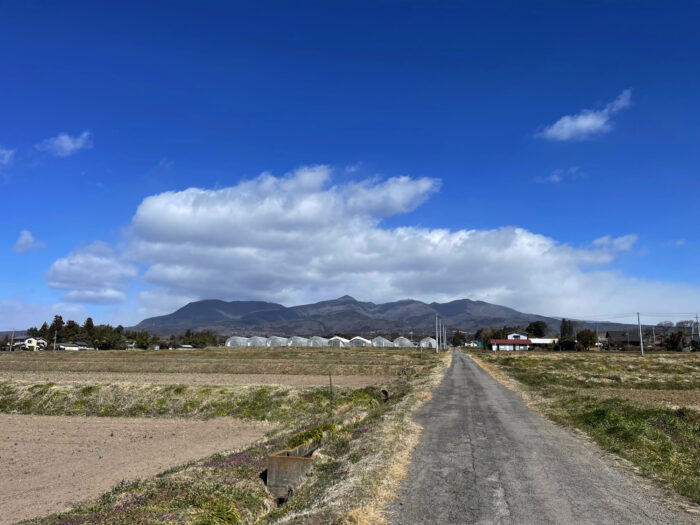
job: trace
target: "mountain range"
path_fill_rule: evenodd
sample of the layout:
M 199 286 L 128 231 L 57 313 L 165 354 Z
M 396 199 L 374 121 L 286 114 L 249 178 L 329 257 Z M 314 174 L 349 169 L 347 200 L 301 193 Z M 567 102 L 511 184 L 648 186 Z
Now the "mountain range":
M 503 306 L 466 299 L 457 300 L 445 303 L 426 303 L 410 299 L 380 304 L 359 301 L 347 295 L 337 299 L 290 307 L 275 303 L 258 301 L 227 301 L 212 299 L 191 302 L 171 314 L 145 319 L 131 329 L 162 335 L 179 334 L 187 330 L 198 331 L 208 330 L 217 334 L 301 336 L 320 335 L 350 334 L 367 335 L 401 333 L 432 334 L 435 329 L 435 315 L 439 315 L 445 325 L 452 329 L 472 331 L 482 327 L 525 326 L 534 321 L 544 321 L 552 332 L 558 332 L 561 319 L 522 312 Z M 580 323 L 580 328 L 586 327 L 587 323 Z

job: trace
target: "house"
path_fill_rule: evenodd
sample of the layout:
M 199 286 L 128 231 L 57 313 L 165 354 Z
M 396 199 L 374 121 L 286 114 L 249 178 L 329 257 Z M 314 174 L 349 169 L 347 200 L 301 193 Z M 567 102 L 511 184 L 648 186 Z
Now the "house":
M 378 336 L 372 339 L 372 346 L 375 347 L 393 347 L 395 346 L 393 342 L 383 337 L 379 336 Z
M 328 342 L 330 347 L 345 347 L 349 346 L 349 340 L 341 337 L 339 336 L 335 336 L 331 338 L 330 338 Z
M 46 349 L 48 345 L 47 341 L 42 338 L 29 337 L 24 340 L 23 345 L 23 349 L 28 350 L 35 351 L 42 350 Z
M 490 341 L 493 351 L 526 351 L 530 349 L 531 341 L 526 334 L 517 332 L 508 334 L 507 339 L 493 339 Z
M 404 337 L 399 337 L 394 340 L 394 345 L 397 347 L 404 347 L 406 348 L 415 347 L 414 343 L 412 342 L 408 339 Z
M 558 338 L 530 338 L 530 342 L 533 347 L 543 347 L 557 344 L 559 340 Z
M 429 337 L 425 337 L 419 342 L 419 346 L 422 348 L 437 348 L 437 341 L 435 338 Z
M 349 342 L 349 345 L 355 347 L 371 347 L 373 342 L 369 340 L 359 336 L 355 336 L 357 337 L 353 337 Z

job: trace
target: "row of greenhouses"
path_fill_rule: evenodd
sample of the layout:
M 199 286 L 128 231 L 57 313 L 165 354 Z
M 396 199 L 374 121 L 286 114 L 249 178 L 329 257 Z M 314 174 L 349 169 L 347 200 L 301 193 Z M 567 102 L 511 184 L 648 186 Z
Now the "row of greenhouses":
M 402 336 L 392 340 L 380 336 L 369 339 L 358 336 L 348 339 L 338 336 L 327 338 L 315 336 L 309 338 L 296 336 L 288 338 L 275 336 L 267 337 L 256 336 L 252 337 L 233 336 L 226 339 L 225 346 L 230 347 L 387 347 L 410 348 L 414 347 L 429 348 L 437 348 L 436 339 L 429 337 L 423 338 L 417 344 Z

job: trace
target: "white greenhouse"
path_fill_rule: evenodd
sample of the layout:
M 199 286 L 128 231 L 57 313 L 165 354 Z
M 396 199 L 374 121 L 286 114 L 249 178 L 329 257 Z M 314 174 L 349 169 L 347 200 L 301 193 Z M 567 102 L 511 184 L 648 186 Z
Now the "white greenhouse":
M 233 336 L 228 338 L 225 342 L 225 347 L 243 347 L 248 346 L 248 338 L 244 337 L 237 336 Z
M 255 336 L 248 339 L 248 346 L 253 347 L 260 347 L 267 346 L 268 340 L 267 338 L 258 336 Z
M 341 337 L 339 336 L 333 336 L 329 341 L 329 346 L 334 347 L 345 347 L 349 346 L 349 340 Z
M 292 336 L 288 341 L 288 346 L 295 347 L 304 347 L 309 346 L 309 339 L 303 337 L 297 336 Z
M 393 347 L 395 346 L 393 342 L 383 337 L 379 336 L 378 336 L 372 339 L 372 346 L 375 347 Z
M 399 337 L 394 340 L 394 345 L 397 347 L 414 347 L 415 345 L 408 339 L 404 337 Z
M 437 348 L 437 342 L 435 338 L 430 337 L 426 337 L 420 341 L 419 346 L 422 348 Z
M 309 342 L 309 346 L 316 347 L 328 347 L 329 345 L 329 339 L 318 336 L 314 336 L 310 338 Z
M 357 337 L 353 337 L 349 342 L 349 345 L 353 347 L 371 347 L 373 343 L 369 340 L 359 336 L 355 336 Z
M 268 340 L 268 346 L 273 347 L 283 347 L 288 346 L 288 339 L 284 337 L 275 336 L 271 336 Z

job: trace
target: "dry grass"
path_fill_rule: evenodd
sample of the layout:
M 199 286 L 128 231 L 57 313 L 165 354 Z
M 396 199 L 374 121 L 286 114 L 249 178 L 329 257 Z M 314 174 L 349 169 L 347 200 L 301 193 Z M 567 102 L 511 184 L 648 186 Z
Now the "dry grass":
M 307 375 L 332 375 L 397 376 L 407 368 L 419 367 L 430 360 L 428 353 L 422 354 L 414 349 L 370 348 L 209 348 L 201 350 L 160 350 L 156 351 L 128 350 L 67 352 L 63 351 L 27 352 L 0 352 L 0 369 L 6 372 L 37 372 L 154 373 L 240 374 Z
M 324 496 L 311 503 L 271 521 L 273 523 L 332 523 L 365 525 L 386 523 L 384 512 L 389 503 L 395 499 L 399 485 L 405 477 L 411 454 L 419 439 L 422 428 L 410 418 L 430 397 L 430 390 L 440 382 L 451 361 L 451 354 L 441 355 L 439 364 L 430 374 L 412 381 L 411 388 L 390 412 L 385 413 L 375 422 L 366 421 L 362 424 L 371 424 L 373 429 L 358 449 L 351 453 L 337 468 L 340 474 L 324 492 Z

